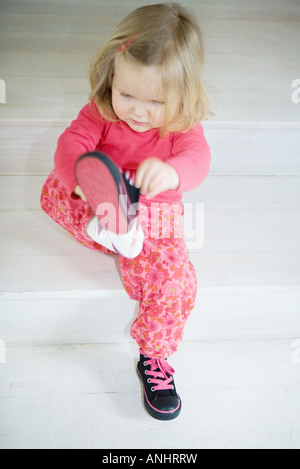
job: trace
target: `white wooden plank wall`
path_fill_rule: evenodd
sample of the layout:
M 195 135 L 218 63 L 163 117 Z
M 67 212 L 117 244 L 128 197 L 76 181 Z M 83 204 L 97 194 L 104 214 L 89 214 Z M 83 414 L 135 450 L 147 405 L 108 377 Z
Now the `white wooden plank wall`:
M 7 83 L 8 104 L 5 110 L 5 118 L 10 120 L 35 118 L 40 121 L 43 117 L 51 120 L 72 119 L 76 111 L 86 102 L 89 91 L 88 82 L 88 65 L 91 55 L 123 16 L 145 2 L 135 0 L 127 2 L 84 1 L 29 1 L 12 0 L 1 2 L 1 76 Z M 263 4 L 258 0 L 251 2 L 244 0 L 242 8 L 237 0 L 222 1 L 216 0 L 207 2 L 194 0 L 181 2 L 193 9 L 201 22 L 205 37 L 207 64 L 205 78 L 216 120 L 253 121 L 298 121 L 299 111 L 291 100 L 291 82 L 298 77 L 299 5 L 297 1 L 270 0 Z M 147 3 L 158 3 L 154 0 Z
M 211 174 L 200 188 L 183 196 L 186 203 L 205 203 L 204 247 L 191 251 L 191 259 L 197 268 L 199 285 L 197 306 L 188 324 L 180 353 L 172 356 L 178 390 L 182 393 L 184 408 L 180 417 L 169 425 L 155 421 L 146 415 L 140 404 L 140 387 L 133 370 L 137 350 L 129 335 L 129 328 L 138 308 L 124 292 L 118 273 L 117 257 L 102 256 L 81 247 L 39 209 L 39 200 L 42 184 L 53 166 L 53 157 L 58 137 L 89 98 L 88 64 L 92 54 L 122 17 L 137 6 L 155 1 L 86 0 L 1 0 L 0 5 L 0 78 L 6 82 L 6 104 L 0 104 L 0 216 L 1 232 L 0 255 L 0 340 L 7 345 L 7 364 L 0 364 L 0 448 L 300 448 L 300 363 L 292 359 L 295 341 L 300 338 L 300 137 L 300 105 L 292 102 L 292 81 L 299 77 L 300 6 L 298 1 L 222 0 L 181 1 L 196 12 L 204 31 L 206 50 L 205 80 L 215 117 L 203 124 L 212 152 Z M 122 430 L 126 424 L 128 436 Z

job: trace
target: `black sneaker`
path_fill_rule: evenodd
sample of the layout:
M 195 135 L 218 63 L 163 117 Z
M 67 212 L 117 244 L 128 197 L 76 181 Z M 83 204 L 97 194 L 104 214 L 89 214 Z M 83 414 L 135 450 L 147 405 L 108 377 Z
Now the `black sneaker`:
M 160 420 L 168 420 L 175 419 L 179 414 L 181 410 L 181 400 L 176 391 L 173 375 L 175 372 L 173 368 L 167 363 L 167 360 L 161 360 L 149 357 L 140 349 L 140 359 L 137 365 L 137 371 L 144 387 L 144 401 L 145 407 L 149 414 L 153 417 Z
M 103 223 L 101 227 L 118 234 L 124 234 L 128 232 L 130 223 L 135 219 L 138 213 L 138 203 L 140 195 L 139 189 L 135 188 L 132 178 L 132 175 L 128 172 L 124 172 L 106 155 L 99 152 L 93 152 L 82 155 L 77 161 L 75 171 L 76 179 L 84 194 L 91 208 L 101 224 L 101 219 Z M 132 211 L 128 209 L 135 204 Z

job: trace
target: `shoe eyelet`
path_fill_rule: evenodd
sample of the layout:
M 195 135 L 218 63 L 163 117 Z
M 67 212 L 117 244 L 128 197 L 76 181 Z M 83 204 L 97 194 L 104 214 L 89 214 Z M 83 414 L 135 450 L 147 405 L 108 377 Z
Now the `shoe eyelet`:
M 145 369 L 144 374 L 147 375 L 147 370 L 146 371 Z
M 146 361 L 144 361 L 143 364 L 144 366 L 148 366 L 146 364 Z
M 155 391 L 153 386 L 152 388 L 151 386 L 151 392 L 154 392 Z
M 148 378 L 147 381 L 147 383 L 151 384 L 150 383 L 150 378 Z

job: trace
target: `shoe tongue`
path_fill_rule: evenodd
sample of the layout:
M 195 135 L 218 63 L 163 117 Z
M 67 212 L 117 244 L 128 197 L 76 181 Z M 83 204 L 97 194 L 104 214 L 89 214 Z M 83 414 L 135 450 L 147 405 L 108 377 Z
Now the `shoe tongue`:
M 156 365 L 159 370 L 167 377 L 167 374 L 171 376 L 172 375 L 176 372 L 175 371 L 169 364 L 166 359 L 164 360 L 156 359 L 152 359 L 156 361 Z
M 171 374 L 172 376 L 175 372 L 175 370 L 168 364 L 167 359 L 161 359 L 153 358 L 148 355 L 141 349 L 140 350 L 140 360 L 142 360 L 142 357 L 146 357 L 152 361 L 152 365 L 151 367 L 153 371 L 160 372 L 164 375 L 165 378 L 161 377 L 162 378 L 157 378 L 155 379 L 160 379 L 163 383 L 164 379 L 168 379 Z M 170 389 L 162 389 L 158 392 L 160 396 L 167 396 L 174 395 L 174 390 Z M 167 376 L 168 373 L 169 376 Z
M 174 375 L 175 371 L 169 364 L 167 361 L 167 359 L 162 359 L 154 358 L 148 355 L 141 349 L 140 350 L 140 355 L 152 360 L 152 366 L 154 366 L 156 367 L 152 369 L 161 371 L 167 378 L 166 374 L 171 375 L 169 376 Z

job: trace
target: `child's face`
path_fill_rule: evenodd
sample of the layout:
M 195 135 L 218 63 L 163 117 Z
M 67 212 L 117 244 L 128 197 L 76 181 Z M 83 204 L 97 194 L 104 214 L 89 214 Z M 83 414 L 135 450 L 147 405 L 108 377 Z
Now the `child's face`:
M 159 128 L 163 125 L 164 117 L 164 95 L 159 75 L 159 69 L 154 66 L 145 66 L 126 61 L 121 55 L 116 58 L 112 88 L 112 105 L 115 113 L 119 119 L 127 123 L 130 128 L 137 132 L 145 132 L 153 128 Z

